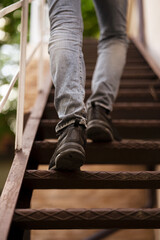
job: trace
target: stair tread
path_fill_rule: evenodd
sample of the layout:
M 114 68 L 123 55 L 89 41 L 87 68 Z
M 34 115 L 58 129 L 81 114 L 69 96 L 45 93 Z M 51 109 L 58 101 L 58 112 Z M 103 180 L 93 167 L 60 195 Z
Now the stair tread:
M 147 126 L 145 127 L 152 126 L 158 126 L 156 127 L 160 126 L 160 120 L 156 120 L 150 119 L 149 120 L 143 119 L 145 120 L 137 119 L 134 120 L 130 119 L 114 119 L 116 120 L 112 120 L 113 124 L 115 124 L 115 126 L 138 126 L 142 127 Z M 58 123 L 60 121 L 57 119 L 42 119 L 40 123 L 40 124 L 44 126 L 48 126 L 50 125 L 52 126 Z
M 87 142 L 86 153 L 86 164 L 147 164 L 156 164 L 160 163 L 160 141 L 156 140 L 147 140 L 125 139 L 120 142 L 115 141 L 111 143 L 94 143 L 90 141 Z M 56 139 L 47 139 L 43 141 L 35 141 L 32 150 L 32 156 L 31 154 L 32 161 L 37 161 L 41 164 L 48 164 L 51 157 L 56 147 L 57 141 Z M 98 149 L 101 148 L 101 151 Z
M 48 170 L 26 170 L 24 178 L 24 186 L 30 189 L 143 189 L 147 188 L 155 189 L 160 188 L 160 171 L 125 171 L 121 172 L 109 171 L 88 171 L 66 172 L 61 172 Z
M 160 140 L 145 140 L 127 139 L 122 139 L 124 140 L 120 141 L 121 142 L 115 141 L 107 143 L 94 143 L 89 140 L 88 139 L 87 143 L 89 146 L 98 147 L 101 145 L 102 146 L 109 149 L 118 148 L 116 149 L 123 148 L 129 148 L 142 149 L 147 148 L 148 150 L 151 149 L 159 149 L 160 151 Z M 45 148 L 55 144 L 57 143 L 57 139 L 51 139 L 47 140 L 47 139 L 43 141 L 35 141 L 34 144 L 35 146 L 42 145 L 41 147 Z
M 143 102 L 145 103 L 137 102 L 139 103 L 135 102 L 128 102 L 130 103 L 126 102 L 122 102 L 120 103 L 116 103 L 114 104 L 114 108 L 117 107 L 117 108 L 122 107 L 128 108 L 132 107 L 141 108 L 151 108 L 149 107 L 155 108 L 160 107 L 160 102 L 153 103 L 151 102 Z M 47 103 L 47 106 L 50 107 L 54 107 L 54 103 Z
M 115 103 L 113 106 L 113 110 L 111 113 L 112 118 L 115 119 L 160 119 L 160 103 L 158 102 L 115 102 Z M 58 118 L 57 114 L 54 107 L 54 105 L 51 101 L 51 103 L 47 103 L 43 116 L 43 119 L 49 119 Z
M 13 219 L 13 223 L 17 225 L 17 227 L 21 227 L 25 226 L 26 229 L 80 229 L 78 228 L 88 229 L 92 228 L 96 229 L 118 228 L 125 228 L 123 229 L 132 228 L 145 228 L 149 229 L 156 228 L 160 228 L 160 209 L 156 208 L 148 209 L 141 209 L 143 208 L 135 209 L 130 208 L 126 209 L 112 209 L 108 208 L 92 209 L 81 209 L 77 208 L 65 209 L 57 209 L 53 208 L 51 209 L 16 209 Z
M 160 139 L 160 120 L 150 120 L 129 119 L 113 119 L 113 121 L 112 121 L 114 125 L 117 129 L 122 138 L 127 139 L 131 138 L 134 139 Z M 41 140 L 48 139 L 57 138 L 55 131 L 56 126 L 59 121 L 58 119 L 42 119 L 40 123 L 36 138 L 36 140 Z

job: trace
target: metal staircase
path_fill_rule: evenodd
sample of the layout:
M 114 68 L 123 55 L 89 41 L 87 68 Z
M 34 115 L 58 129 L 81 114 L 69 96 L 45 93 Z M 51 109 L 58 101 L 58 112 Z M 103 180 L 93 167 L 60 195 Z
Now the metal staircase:
M 58 120 L 53 104 L 54 90 L 51 81 L 47 76 L 43 92 L 39 93 L 35 106 L 29 118 L 24 131 L 23 140 L 23 150 L 17 151 L 0 200 L 0 239 L 30 239 L 30 229 L 106 229 L 149 228 L 151 229 L 160 228 L 160 209 L 156 208 L 124 209 L 77 209 L 43 209 L 39 210 L 30 208 L 33 189 L 67 189 L 155 189 L 160 188 L 160 171 L 148 171 L 148 169 L 153 170 L 155 165 L 160 163 L 160 81 L 134 44 L 130 42 L 128 53 L 126 66 L 121 81 L 119 94 L 114 105 L 114 109 L 112 114 L 113 122 L 123 138 L 122 142 L 102 143 L 97 143 L 87 142 L 87 164 L 144 164 L 147 171 L 131 172 L 95 172 L 91 171 L 69 172 L 61 172 L 42 170 L 37 170 L 39 164 L 48 164 L 50 158 L 54 151 L 57 141 L 54 128 Z M 86 100 L 90 93 L 91 79 L 97 55 L 96 52 L 97 41 L 86 38 L 83 49 L 85 58 L 87 74 L 86 89 Z

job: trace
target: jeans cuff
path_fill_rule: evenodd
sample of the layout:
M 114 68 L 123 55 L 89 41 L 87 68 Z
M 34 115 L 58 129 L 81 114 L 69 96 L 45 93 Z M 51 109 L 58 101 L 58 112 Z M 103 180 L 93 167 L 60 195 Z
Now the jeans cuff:
M 62 122 L 58 123 L 55 129 L 56 133 L 57 133 L 64 128 L 74 123 L 75 123 L 75 119 L 72 119 L 68 121 L 63 122 L 65 123 Z M 81 118 L 79 122 L 79 125 L 83 125 L 86 129 L 87 125 L 86 120 L 85 118 Z
M 104 108 L 110 112 L 112 111 L 112 107 L 106 106 L 105 104 L 97 102 L 94 102 L 95 105 L 100 106 Z M 91 106 L 92 107 L 92 102 L 88 104 L 88 110 Z

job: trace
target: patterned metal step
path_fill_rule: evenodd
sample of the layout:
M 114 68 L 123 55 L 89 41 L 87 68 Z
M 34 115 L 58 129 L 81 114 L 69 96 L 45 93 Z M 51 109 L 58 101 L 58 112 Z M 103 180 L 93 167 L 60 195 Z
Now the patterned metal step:
M 148 65 L 146 61 L 142 58 L 128 58 L 126 64 L 126 66 L 131 65 L 140 65 L 138 64 L 143 65 Z M 90 58 L 89 56 L 85 56 L 84 61 L 85 59 L 85 65 L 90 65 L 88 64 L 93 65 L 94 63 L 94 66 L 96 62 L 96 58 Z
M 151 209 L 109 209 L 104 209 L 44 209 L 40 210 L 32 209 L 16 209 L 13 219 L 13 224 L 19 228 L 32 229 L 104 229 L 111 228 L 134 229 L 147 229 L 160 228 L 160 209 L 155 208 Z
M 156 77 L 155 73 L 151 72 L 146 73 L 142 71 L 143 72 L 131 71 L 127 71 L 123 73 L 121 78 L 124 79 L 135 79 L 133 78 L 142 79 L 149 79 L 147 78 L 153 79 L 157 79 L 157 75 Z M 92 74 L 94 73 L 90 72 L 89 72 L 86 77 L 87 79 L 91 79 L 92 78 Z
M 133 102 L 131 103 L 115 103 L 114 105 L 112 114 L 111 114 L 113 119 L 160 119 L 160 103 L 137 103 Z M 53 103 L 48 103 L 44 111 L 43 118 L 46 119 L 53 119 L 57 118 L 57 114 L 55 110 L 54 105 Z
M 134 69 L 126 67 L 123 72 L 122 78 L 128 78 L 125 76 L 129 76 L 130 79 L 130 75 L 133 75 L 133 77 L 139 78 L 144 75 L 146 79 L 146 75 L 149 75 L 147 76 L 153 78 L 155 77 L 156 79 L 155 75 L 152 70 L 148 68 L 144 69 L 139 68 L 141 69 L 136 68 Z M 89 79 L 90 75 L 93 75 L 94 68 L 89 68 L 91 69 L 85 69 L 87 70 L 86 73 L 86 74 Z
M 160 141 L 152 141 L 136 140 L 130 139 L 132 140 L 123 140 L 120 142 L 115 141 L 111 143 L 94 143 L 89 140 L 87 144 L 86 155 L 86 164 L 147 164 L 156 164 L 160 163 Z M 31 160 L 37 162 L 41 164 L 48 164 L 50 159 L 54 152 L 57 142 L 56 138 L 51 140 L 37 141 L 34 142 L 31 154 L 30 156 Z
M 123 89 L 123 90 L 121 89 L 118 94 L 116 101 L 117 102 L 125 102 L 123 101 L 130 102 L 151 102 L 160 100 L 160 90 L 144 89 Z M 52 89 L 52 90 L 49 97 L 48 102 L 54 102 L 54 89 Z M 91 90 L 90 89 L 86 89 L 85 94 L 85 102 L 88 99 L 91 94 Z
M 134 71 L 132 70 L 137 71 L 137 70 L 140 71 L 145 71 L 143 70 L 152 71 L 153 72 L 149 65 L 146 64 L 142 65 L 136 64 L 138 65 L 134 64 L 136 65 L 127 65 L 125 66 L 125 70 L 130 71 Z M 94 69 L 93 65 L 89 65 L 89 63 L 86 68 L 86 71 L 93 71 Z
M 123 138 L 142 139 L 160 139 L 160 120 L 127 120 L 123 119 L 121 120 L 113 120 L 113 123 L 122 137 Z M 47 119 L 43 119 L 40 123 L 36 138 L 36 140 L 40 140 L 56 138 L 55 129 L 55 127 L 58 122 L 58 120 Z
M 146 79 L 127 79 L 129 80 L 125 79 L 126 80 L 122 79 L 121 78 L 120 90 L 123 89 L 140 89 L 147 90 L 149 88 L 153 88 L 153 90 L 157 89 L 160 90 L 160 80 Z M 86 88 L 91 88 L 91 79 L 88 79 L 86 82 Z
M 87 171 L 67 172 L 50 171 L 44 170 L 27 170 L 24 177 L 24 181 L 23 186 L 29 189 L 143 189 L 155 189 L 160 188 L 160 171 L 128 172 L 91 172 Z

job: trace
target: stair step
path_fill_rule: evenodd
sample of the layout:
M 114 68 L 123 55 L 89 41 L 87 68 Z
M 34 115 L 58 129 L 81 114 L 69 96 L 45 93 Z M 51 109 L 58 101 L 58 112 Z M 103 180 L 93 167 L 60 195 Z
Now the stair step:
M 122 102 L 126 101 L 127 102 L 151 102 L 160 100 L 160 90 L 154 91 L 153 92 L 148 89 L 129 89 L 121 89 L 118 94 L 116 101 L 117 102 Z M 54 102 L 54 89 L 51 90 L 49 97 L 48 102 Z M 91 90 L 90 89 L 86 89 L 85 94 L 85 102 L 88 99 L 91 94 Z
M 140 69 L 134 68 L 136 69 L 129 68 L 125 68 L 123 72 L 122 78 L 126 78 L 126 74 L 128 76 L 133 75 L 134 77 L 136 73 L 136 78 L 138 75 L 138 78 L 144 75 L 146 77 L 147 74 L 149 78 L 151 75 L 151 79 L 154 75 L 155 77 L 155 74 L 152 70 L 148 68 L 149 69 Z M 91 69 L 85 69 L 87 70 L 86 73 L 87 77 L 90 77 L 88 76 L 93 75 L 94 68 L 89 68 Z
M 122 138 L 147 139 L 160 139 L 160 120 L 127 120 L 123 119 L 121 120 L 113 120 L 113 123 L 122 137 Z M 57 126 L 58 120 L 53 120 L 45 119 L 40 122 L 40 124 L 36 138 L 38 140 L 49 139 L 56 138 L 55 128 L 56 124 Z
M 77 209 L 79 208 L 73 209 L 56 209 L 40 209 L 39 210 L 33 209 L 16 209 L 13 219 L 13 223 L 16 227 L 20 228 L 31 229 L 104 229 L 112 228 L 133 229 L 151 229 L 160 228 L 160 209 L 156 208 L 148 209 L 106 209 L 108 208 L 102 209 Z
M 115 103 L 114 105 L 112 114 L 111 114 L 113 119 L 160 119 L 160 103 L 138 103 L 134 102 L 132 103 Z M 57 114 L 55 110 L 54 105 L 53 103 L 48 103 L 44 111 L 43 118 L 46 119 L 52 119 L 57 118 Z
M 140 140 L 126 139 L 119 142 L 115 141 L 111 143 L 94 143 L 90 141 L 87 142 L 86 155 L 86 164 L 147 164 L 156 164 L 160 163 L 160 141 L 153 140 L 155 141 L 147 140 L 148 141 Z M 56 138 L 51 140 L 37 141 L 34 142 L 31 155 L 30 154 L 31 161 L 39 162 L 39 164 L 48 164 L 50 159 L 53 154 L 56 147 L 57 142 Z
M 144 61 L 145 63 L 145 60 L 142 55 L 136 52 L 129 52 L 126 57 L 127 62 L 128 60 L 131 61 L 134 59 L 136 59 L 140 61 L 140 62 Z M 98 57 L 97 52 L 92 49 L 91 50 L 84 53 L 84 59 L 86 63 L 89 59 L 91 59 L 95 61 L 96 61 L 97 57 Z
M 153 73 L 153 71 L 150 67 L 150 66 L 146 64 L 142 65 L 136 64 L 138 65 L 126 65 L 124 69 L 128 71 L 134 71 L 132 70 L 137 71 L 152 71 Z M 93 66 L 88 64 L 86 68 L 87 71 L 93 71 L 94 69 L 94 67 Z
M 44 170 L 27 170 L 24 177 L 24 181 L 23 186 L 29 189 L 87 189 L 143 189 L 155 189 L 160 188 L 160 173 L 159 171 L 123 172 L 93 172 L 89 171 L 67 172 L 50 171 Z
M 135 59 L 136 59 L 140 62 L 145 62 L 147 64 L 144 58 L 139 53 L 133 52 L 132 53 L 130 52 L 126 57 L 127 64 L 130 62 L 136 62 Z M 96 62 L 98 56 L 96 51 L 95 53 L 93 49 L 93 52 L 89 51 L 84 53 L 84 57 L 85 63 L 91 60 L 93 63 L 93 61 Z
M 131 71 L 132 72 L 127 71 L 123 73 L 121 78 L 124 79 L 135 79 L 133 78 L 142 79 L 146 79 L 144 78 L 148 79 L 148 78 L 152 79 L 156 79 L 158 77 L 154 74 L 156 73 L 151 72 L 147 73 L 143 72 L 141 72 L 133 71 L 135 72 Z M 91 79 L 92 78 L 92 74 L 94 73 L 90 72 L 88 72 L 86 77 L 87 79 Z
M 86 46 L 88 47 L 83 47 L 83 50 L 82 48 L 84 55 L 84 56 L 93 57 L 97 57 L 97 47 L 89 46 L 91 47 Z M 127 52 L 127 57 L 130 58 L 135 57 L 139 58 L 143 58 L 142 54 L 136 49 L 131 49 L 129 48 Z
M 133 57 L 131 58 L 127 58 L 127 62 L 126 65 L 131 64 L 129 63 L 139 64 L 140 63 L 147 64 L 144 58 L 141 58 Z M 88 63 L 93 64 L 94 62 L 94 65 L 96 61 L 96 57 L 92 58 L 94 57 L 86 56 L 84 56 L 85 63 L 88 64 Z
M 145 62 L 140 61 L 142 62 L 135 62 L 134 60 L 130 62 L 127 62 L 124 69 L 132 70 L 135 69 L 150 69 L 150 66 Z M 88 59 L 86 63 L 85 61 L 86 70 L 91 70 L 93 71 L 95 67 L 96 63 L 96 61 L 91 61 Z
M 120 91 L 123 89 L 141 89 L 145 90 L 150 88 L 151 86 L 154 89 L 160 90 L 160 80 L 146 79 L 127 79 L 129 80 L 125 79 L 126 80 L 122 79 L 121 78 Z M 88 79 L 86 82 L 86 88 L 91 88 L 91 79 Z

